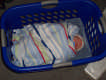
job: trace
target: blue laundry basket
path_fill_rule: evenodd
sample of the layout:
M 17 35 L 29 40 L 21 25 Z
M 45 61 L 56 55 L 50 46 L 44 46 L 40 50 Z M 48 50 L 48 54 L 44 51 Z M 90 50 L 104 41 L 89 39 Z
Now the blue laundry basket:
M 57 1 L 54 1 L 50 2 L 50 1 L 39 3 L 41 2 L 29 4 L 13 7 L 7 10 L 3 15 L 1 21 L 1 30 L 2 48 L 2 53 L 3 59 L 6 65 L 12 70 L 16 72 L 21 72 L 19 73 L 27 72 L 40 71 L 47 70 L 60 67 L 69 66 L 74 66 L 79 65 L 96 61 L 102 59 L 106 56 L 106 35 L 102 30 L 102 34 L 99 29 L 98 22 L 102 23 L 101 19 L 102 17 L 101 11 L 99 9 L 96 4 L 88 0 L 61 0 Z M 74 60 L 70 62 L 66 63 L 56 64 L 53 65 L 53 64 L 37 66 L 33 67 L 18 67 L 12 64 L 11 61 L 11 53 L 9 49 L 10 45 L 9 46 L 9 41 L 6 35 L 8 29 L 10 30 L 12 29 L 21 28 L 25 25 L 35 23 L 43 23 L 52 22 L 50 23 L 56 22 L 63 21 L 67 19 L 71 19 L 72 18 L 80 18 L 82 21 L 84 25 L 85 30 L 88 42 L 89 42 L 89 45 L 92 51 L 92 57 L 87 58 L 78 60 Z M 48 8 L 44 8 L 45 6 L 49 6 L 52 5 L 56 5 L 56 7 Z M 103 26 L 104 26 L 104 24 L 100 24 Z M 103 28 L 102 26 L 101 28 Z

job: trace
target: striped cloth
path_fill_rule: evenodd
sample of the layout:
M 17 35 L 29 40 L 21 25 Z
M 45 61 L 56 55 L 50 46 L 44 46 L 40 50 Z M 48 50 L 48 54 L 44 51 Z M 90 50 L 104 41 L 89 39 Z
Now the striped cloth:
M 13 30 L 12 39 L 13 45 L 11 49 L 12 52 L 14 57 L 14 61 L 12 61 L 13 63 L 14 64 L 21 67 L 41 65 L 50 64 L 56 64 L 68 61 L 69 60 L 73 57 L 75 57 L 76 53 L 74 49 L 74 44 L 72 40 L 70 38 L 70 32 L 66 26 L 67 25 L 64 25 L 60 23 L 61 24 L 55 24 L 48 23 L 44 24 L 38 24 L 28 25 L 26 26 L 22 29 L 17 29 Z

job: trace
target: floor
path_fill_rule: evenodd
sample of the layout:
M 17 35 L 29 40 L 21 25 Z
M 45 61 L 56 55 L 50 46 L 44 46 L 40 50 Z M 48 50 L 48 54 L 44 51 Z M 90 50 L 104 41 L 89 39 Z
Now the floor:
M 56 69 L 51 70 L 42 72 L 26 73 L 22 74 L 15 73 L 10 70 L 6 67 L 5 66 L 3 63 L 1 56 L 0 57 L 0 79 L 5 80 L 51 80 L 49 79 L 54 80 L 94 80 L 84 72 L 84 68 L 87 66 L 85 65 L 73 67 L 68 67 L 64 68 Z M 14 1 L 10 3 L 6 3 L 6 9 L 4 10 L 0 10 L 0 14 L 1 16 L 4 12 L 5 11 L 9 8 L 13 6 L 19 5 L 22 4 L 31 3 L 41 1 L 45 1 L 43 0 L 14 0 Z M 93 0 L 100 8 L 102 12 L 103 10 L 106 6 L 106 0 Z M 106 80 L 106 73 L 102 74 L 104 75 L 98 80 Z

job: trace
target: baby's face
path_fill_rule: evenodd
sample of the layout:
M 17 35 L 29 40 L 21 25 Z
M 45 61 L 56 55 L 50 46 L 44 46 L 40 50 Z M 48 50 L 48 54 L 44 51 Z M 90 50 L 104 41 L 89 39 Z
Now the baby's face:
M 73 40 L 75 43 L 75 47 L 76 51 L 78 51 L 82 49 L 84 45 L 84 43 L 82 37 L 78 35 L 75 35 L 73 39 Z

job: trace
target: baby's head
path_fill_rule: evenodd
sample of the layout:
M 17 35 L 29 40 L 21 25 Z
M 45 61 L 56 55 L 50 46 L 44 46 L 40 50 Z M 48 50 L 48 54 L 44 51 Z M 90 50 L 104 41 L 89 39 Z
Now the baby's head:
M 77 51 L 81 50 L 84 46 L 84 42 L 82 37 L 79 35 L 75 35 L 73 38 L 73 40 L 75 44 L 75 50 Z

